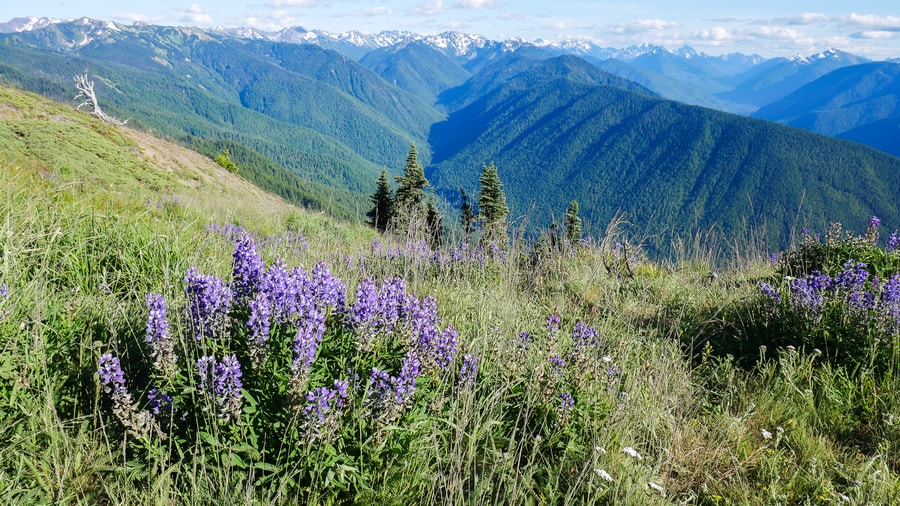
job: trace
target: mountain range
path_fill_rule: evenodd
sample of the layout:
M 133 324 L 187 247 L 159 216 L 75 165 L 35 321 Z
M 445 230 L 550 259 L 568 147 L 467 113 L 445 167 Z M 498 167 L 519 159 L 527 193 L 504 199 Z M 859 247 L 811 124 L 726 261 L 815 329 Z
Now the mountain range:
M 89 73 L 107 112 L 194 148 L 211 158 L 226 148 L 247 179 L 292 201 L 350 219 L 364 214 L 380 168 L 399 174 L 410 145 L 414 143 L 445 211 L 457 200 L 459 187 L 473 193 L 482 165 L 496 162 L 514 214 L 531 234 L 562 214 L 572 198 L 580 201 L 589 232 L 599 232 L 616 212 L 623 211 L 655 238 L 714 226 L 736 233 L 749 223 L 766 228 L 770 245 L 786 244 L 797 221 L 818 226 L 831 219 L 852 223 L 875 213 L 888 223 L 900 223 L 900 160 L 857 142 L 887 147 L 900 126 L 886 105 L 897 92 L 892 88 L 859 84 L 878 81 L 857 67 L 881 65 L 889 69 L 896 63 L 875 63 L 835 50 L 807 57 L 766 59 L 755 55 L 708 56 L 685 47 L 672 51 L 656 46 L 602 49 L 586 41 L 494 41 L 453 31 L 431 36 L 402 32 L 336 34 L 296 27 L 271 33 L 252 29 L 203 29 L 121 24 L 88 19 L 60 20 L 25 18 L 0 25 L 0 80 L 63 101 L 72 101 L 72 75 Z M 763 114 L 780 101 L 798 106 L 831 103 L 838 117 L 852 110 L 860 120 L 828 135 L 840 135 L 855 143 L 732 113 Z M 880 113 L 861 114 L 874 108 L 826 99 L 853 87 L 860 100 L 880 104 Z M 838 84 L 818 86 L 823 98 L 817 102 L 791 99 L 791 94 L 826 78 Z M 805 114 L 800 111 L 769 119 L 789 123 Z M 842 80 L 831 77 L 838 70 L 848 73 Z

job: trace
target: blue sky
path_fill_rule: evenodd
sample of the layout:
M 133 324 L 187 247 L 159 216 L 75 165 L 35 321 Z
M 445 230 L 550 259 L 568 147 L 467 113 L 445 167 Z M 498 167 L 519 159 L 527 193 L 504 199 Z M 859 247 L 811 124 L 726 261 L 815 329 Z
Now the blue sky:
M 571 0 L 516 1 L 510 0 L 440 0 L 384 1 L 338 0 L 151 1 L 39 0 L 21 1 L 7 0 L 0 7 L 0 21 L 27 16 L 69 18 L 85 16 L 128 23 L 139 21 L 165 25 L 214 26 L 251 26 L 270 30 L 293 26 L 341 32 L 354 29 L 369 33 L 398 29 L 428 34 L 451 30 L 480 34 L 496 40 L 519 37 L 528 40 L 573 37 L 591 40 L 605 46 L 621 47 L 647 42 L 675 48 L 687 45 L 711 55 L 732 52 L 757 53 L 767 57 L 814 53 L 833 47 L 877 59 L 900 57 L 900 3 L 895 0 L 815 1 L 783 0 L 748 0 L 738 3 L 728 1 L 628 0 L 606 2 Z

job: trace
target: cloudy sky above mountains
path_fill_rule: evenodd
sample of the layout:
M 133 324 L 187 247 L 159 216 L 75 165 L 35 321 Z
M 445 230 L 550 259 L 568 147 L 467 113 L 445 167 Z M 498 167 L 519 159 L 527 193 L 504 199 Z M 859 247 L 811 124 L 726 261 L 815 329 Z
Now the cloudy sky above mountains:
M 643 43 L 659 44 L 672 49 L 686 45 L 713 55 L 731 52 L 757 53 L 767 57 L 811 54 L 833 47 L 875 59 L 900 58 L 900 4 L 894 0 L 818 0 L 747 0 L 739 3 L 729 2 L 650 0 L 593 1 L 581 0 L 530 1 L 512 0 L 402 0 L 380 1 L 350 0 L 256 0 L 224 1 L 118 0 L 114 2 L 95 0 L 32 0 L 28 2 L 4 2 L 0 9 L 0 21 L 29 16 L 67 18 L 87 17 L 129 23 L 137 21 L 166 25 L 253 27 L 270 30 L 293 26 L 339 32 L 354 30 L 370 33 L 386 30 L 409 30 L 424 34 L 453 30 L 482 35 L 497 40 L 512 38 L 558 40 L 569 37 L 582 38 L 604 46 L 621 47 Z

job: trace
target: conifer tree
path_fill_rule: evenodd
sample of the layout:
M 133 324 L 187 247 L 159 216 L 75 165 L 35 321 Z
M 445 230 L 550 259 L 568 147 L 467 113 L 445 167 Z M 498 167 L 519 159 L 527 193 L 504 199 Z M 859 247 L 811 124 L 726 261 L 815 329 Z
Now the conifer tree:
M 578 216 L 579 208 L 577 200 L 572 200 L 566 212 L 565 219 L 566 228 L 565 231 L 567 241 L 573 246 L 577 244 L 582 237 L 582 219 Z
M 403 175 L 396 178 L 398 185 L 394 200 L 395 208 L 395 213 L 401 214 L 406 214 L 408 219 L 410 214 L 418 214 L 422 212 L 425 198 L 425 190 L 429 185 L 424 173 L 424 167 L 418 162 L 416 146 L 412 144 L 406 162 Z
M 492 162 L 490 166 L 485 165 L 479 179 L 481 187 L 478 196 L 478 219 L 483 231 L 482 240 L 487 241 L 505 239 L 507 223 L 506 221 L 509 211 L 496 166 Z
M 373 204 L 373 208 L 366 214 L 369 219 L 369 224 L 381 232 L 385 231 L 393 215 L 394 201 L 391 190 L 386 169 L 383 169 L 376 183 L 376 191 L 370 198 Z
M 471 203 L 468 201 L 468 197 L 465 191 L 461 187 L 459 188 L 461 201 L 460 212 L 460 220 L 466 242 L 468 242 L 471 235 L 474 229 L 475 218 Z

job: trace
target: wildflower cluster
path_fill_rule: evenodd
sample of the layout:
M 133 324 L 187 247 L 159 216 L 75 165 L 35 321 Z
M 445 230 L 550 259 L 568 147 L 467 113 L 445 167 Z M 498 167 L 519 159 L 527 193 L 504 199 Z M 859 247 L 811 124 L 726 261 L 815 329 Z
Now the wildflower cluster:
M 820 338 L 812 337 L 807 344 L 812 348 L 832 349 L 856 361 L 870 351 L 880 356 L 889 356 L 900 331 L 900 274 L 895 274 L 884 280 L 871 274 L 866 263 L 851 260 L 843 264 L 843 269 L 833 276 L 817 271 L 800 278 L 788 279 L 788 293 L 783 293 L 765 282 L 759 286 L 765 311 L 773 321 L 799 321 L 808 326 L 825 330 Z M 818 336 L 818 332 L 804 331 L 803 336 Z
M 151 293 L 146 297 L 147 319 L 145 341 L 153 367 L 143 403 L 135 402 L 125 387 L 125 374 L 117 358 L 105 354 L 98 363 L 98 375 L 113 403 L 113 412 L 132 433 L 146 435 L 164 419 L 173 430 L 202 430 L 208 423 L 240 427 L 246 423 L 273 424 L 250 429 L 261 433 L 274 427 L 295 426 L 291 442 L 329 439 L 338 434 L 344 412 L 357 391 L 361 397 L 359 404 L 379 423 L 395 422 L 412 406 L 420 376 L 459 367 L 459 383 L 469 389 L 476 381 L 478 360 L 470 354 L 457 363 L 459 333 L 452 327 L 441 324 L 435 297 L 420 298 L 410 294 L 401 278 L 377 283 L 368 277 L 358 285 L 354 301 L 346 301 L 347 286 L 322 262 L 308 271 L 300 267 L 289 267 L 280 259 L 267 266 L 258 252 L 256 239 L 241 227 L 226 227 L 222 231 L 234 240 L 232 273 L 229 282 L 191 266 L 184 275 L 185 327 L 193 338 L 186 341 L 173 339 L 166 300 L 161 294 Z M 284 410 L 264 417 L 244 417 L 246 399 Z M 353 350 L 357 351 L 356 367 L 339 368 L 346 377 L 337 377 L 331 360 L 318 360 L 323 353 L 343 360 Z M 171 424 L 174 412 L 180 413 L 179 420 L 192 420 L 188 423 Z M 369 384 L 360 384 L 360 375 L 368 372 Z M 295 418 L 302 423 L 290 425 Z

